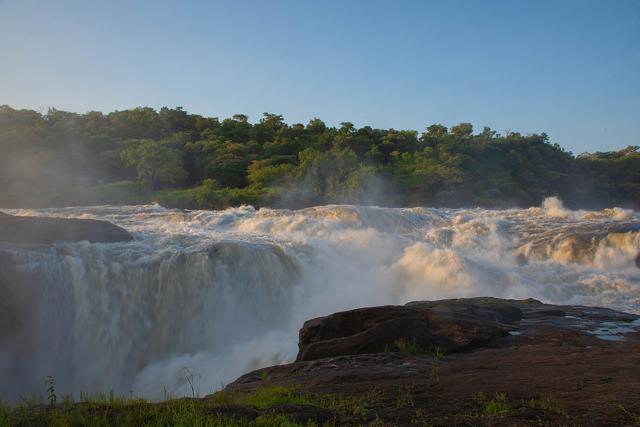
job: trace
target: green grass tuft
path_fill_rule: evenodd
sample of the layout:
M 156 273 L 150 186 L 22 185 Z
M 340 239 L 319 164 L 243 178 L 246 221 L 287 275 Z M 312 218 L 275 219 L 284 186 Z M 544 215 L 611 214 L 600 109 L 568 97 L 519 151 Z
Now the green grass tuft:
M 413 397 L 414 387 L 409 385 L 404 385 L 399 388 L 398 393 L 396 399 L 396 408 L 410 407 L 414 407 L 415 403 Z
M 4 402 L 0 401 L 0 427 L 7 427 L 11 425 L 10 420 L 10 416 L 11 408 L 3 403 Z
M 507 397 L 505 393 L 495 393 L 493 398 L 489 399 L 482 393 L 478 393 L 475 398 L 475 399 L 482 407 L 484 415 L 492 417 L 496 417 L 501 418 L 507 416 L 511 413 L 511 408 L 508 402 Z
M 525 405 L 531 408 L 538 409 L 542 410 L 546 415 L 557 415 L 566 416 L 566 412 L 563 405 L 560 402 L 549 396 L 539 396 L 538 398 L 534 398 L 524 401 Z
M 264 409 L 279 404 L 289 404 L 310 405 L 342 413 L 347 416 L 352 417 L 361 418 L 365 416 L 367 408 L 377 397 L 375 392 L 368 393 L 360 397 L 345 397 L 333 394 L 312 394 L 302 391 L 290 386 L 269 386 L 259 388 L 249 393 L 231 393 L 222 391 L 215 394 L 210 398 L 214 404 L 228 404 L 253 406 L 260 409 Z

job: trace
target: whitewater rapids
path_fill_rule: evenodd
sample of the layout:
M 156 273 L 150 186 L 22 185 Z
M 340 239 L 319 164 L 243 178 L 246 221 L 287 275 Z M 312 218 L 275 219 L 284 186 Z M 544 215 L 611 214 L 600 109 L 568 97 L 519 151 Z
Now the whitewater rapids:
M 551 197 L 538 208 L 502 210 L 325 206 L 297 210 L 255 209 L 249 206 L 218 211 L 185 211 L 165 209 L 157 205 L 84 207 L 32 210 L 5 210 L 9 214 L 102 219 L 118 225 L 134 234 L 135 242 L 117 243 L 60 242 L 50 246 L 0 245 L 0 399 L 15 401 L 17 397 L 45 393 L 44 377 L 53 375 L 59 395 L 104 392 L 130 393 L 154 399 L 192 395 L 191 385 L 200 396 L 211 392 L 251 369 L 293 360 L 297 351 L 297 331 L 304 320 L 345 309 L 372 305 L 405 303 L 412 300 L 480 296 L 539 299 L 549 303 L 594 305 L 640 313 L 640 270 L 635 262 L 640 249 L 640 213 L 617 208 L 600 211 L 569 211 Z

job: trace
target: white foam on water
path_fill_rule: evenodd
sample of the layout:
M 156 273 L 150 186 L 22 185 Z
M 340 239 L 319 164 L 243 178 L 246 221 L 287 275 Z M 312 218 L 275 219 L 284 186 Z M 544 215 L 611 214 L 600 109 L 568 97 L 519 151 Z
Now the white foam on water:
M 551 303 L 596 305 L 640 313 L 640 271 L 633 262 L 640 249 L 640 213 L 616 208 L 599 211 L 570 211 L 558 199 L 547 199 L 541 208 L 501 210 L 324 206 L 298 210 L 257 209 L 247 206 L 219 211 L 185 211 L 165 209 L 157 205 L 78 207 L 73 208 L 6 211 L 11 214 L 104 219 L 124 227 L 136 236 L 135 242 L 106 244 L 62 243 L 47 247 L 0 246 L 0 259 L 9 267 L 0 278 L 0 299 L 5 310 L 0 327 L 0 371 L 9 373 L 0 384 L 0 398 L 14 401 L 17 394 L 42 393 L 44 376 L 54 375 L 59 393 L 111 391 L 154 397 L 190 395 L 193 381 L 202 395 L 252 369 L 293 360 L 297 350 L 297 332 L 304 320 L 345 309 L 382 304 L 401 304 L 412 300 L 478 296 L 539 299 Z

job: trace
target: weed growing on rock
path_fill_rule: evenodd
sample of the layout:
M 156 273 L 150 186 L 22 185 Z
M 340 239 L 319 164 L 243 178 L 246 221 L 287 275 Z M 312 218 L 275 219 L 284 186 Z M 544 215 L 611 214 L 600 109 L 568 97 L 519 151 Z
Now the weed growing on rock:
M 419 348 L 416 344 L 416 340 L 414 336 L 413 341 L 409 342 L 404 338 L 400 338 L 394 341 L 394 346 L 398 351 L 402 353 L 417 354 L 419 353 Z
M 396 408 L 410 407 L 414 407 L 415 405 L 413 398 L 413 394 L 414 388 L 412 385 L 404 385 L 400 386 L 396 400 Z
M 566 412 L 563 406 L 560 402 L 549 396 L 539 396 L 538 398 L 534 398 L 526 400 L 523 403 L 530 408 L 539 409 L 543 411 L 545 415 L 555 415 L 566 416 Z
M 490 399 L 483 394 L 485 393 L 478 393 L 474 398 L 482 407 L 483 415 L 501 418 L 506 416 L 510 414 L 511 408 L 508 402 L 507 397 L 505 393 L 495 393 L 492 399 Z
M 47 387 L 46 392 L 47 390 L 48 401 L 51 406 L 55 405 L 57 401 L 56 391 L 55 386 L 55 381 L 53 377 L 54 376 L 47 376 L 45 379 L 45 384 Z
M 431 354 L 433 359 L 432 361 L 431 374 L 431 381 L 436 384 L 439 383 L 439 370 L 440 362 L 444 356 L 444 352 L 442 350 L 438 345 L 432 348 Z
M 368 408 L 379 398 L 375 390 L 360 397 L 345 397 L 334 394 L 311 394 L 289 386 L 268 386 L 258 388 L 250 393 L 236 393 L 221 391 L 211 396 L 210 401 L 215 405 L 244 405 L 251 406 L 261 409 L 266 409 L 272 406 L 286 404 L 309 405 L 331 410 L 341 415 L 344 419 L 365 421 Z
M 189 397 L 194 398 L 199 398 L 200 396 L 199 386 L 195 382 L 195 377 L 193 373 L 186 367 L 183 368 L 184 376 L 183 380 L 189 387 L 191 393 Z M 201 378 L 198 376 L 198 380 Z

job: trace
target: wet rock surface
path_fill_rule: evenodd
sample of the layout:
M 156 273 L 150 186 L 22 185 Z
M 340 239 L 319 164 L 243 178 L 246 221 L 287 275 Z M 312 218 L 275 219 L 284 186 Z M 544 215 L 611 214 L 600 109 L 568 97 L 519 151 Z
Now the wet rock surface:
M 246 374 L 227 386 L 226 393 L 249 393 L 264 387 L 285 386 L 306 393 L 348 397 L 366 402 L 364 411 L 358 418 L 346 419 L 334 411 L 334 418 L 339 424 L 356 425 L 381 422 L 385 425 L 636 425 L 632 414 L 640 414 L 640 317 L 603 308 L 547 305 L 534 300 L 504 300 L 492 298 L 415 302 L 402 306 L 371 307 L 339 313 L 306 322 L 300 332 L 300 351 L 297 362 L 263 369 Z M 326 420 L 327 414 L 325 409 L 316 415 Z M 413 343 L 414 336 L 416 345 L 393 345 L 398 342 Z M 306 415 L 314 412 L 305 408 Z
M 20 244 L 49 244 L 59 241 L 117 242 L 134 240 L 131 234 L 122 228 L 106 221 L 87 219 L 75 219 L 40 217 L 18 216 L 10 215 L 0 212 L 0 242 Z

